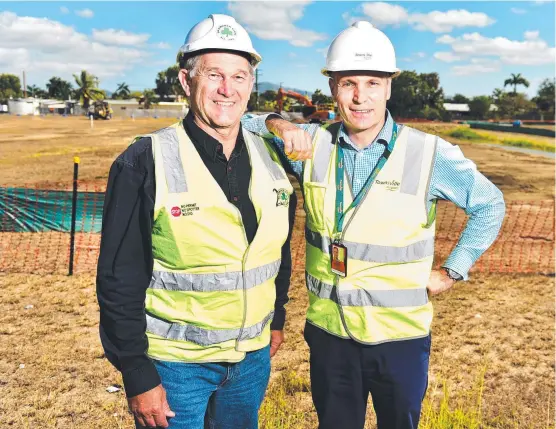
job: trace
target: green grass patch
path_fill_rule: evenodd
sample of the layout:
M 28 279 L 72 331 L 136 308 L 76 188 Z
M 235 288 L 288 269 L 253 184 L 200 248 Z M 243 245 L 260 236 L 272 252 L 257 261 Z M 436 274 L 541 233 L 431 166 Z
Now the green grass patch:
M 487 132 L 479 132 L 466 127 L 456 127 L 458 128 L 439 133 L 444 136 L 451 137 L 466 141 L 479 143 L 484 142 L 509 146 L 525 148 L 550 152 L 555 152 L 555 145 L 552 143 L 532 140 L 525 138 L 503 138 L 490 134 Z

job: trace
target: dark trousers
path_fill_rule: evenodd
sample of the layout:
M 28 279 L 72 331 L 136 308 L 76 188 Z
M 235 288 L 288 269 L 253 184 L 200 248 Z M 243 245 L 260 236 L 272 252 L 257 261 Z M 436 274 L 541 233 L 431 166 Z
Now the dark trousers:
M 319 420 L 319 429 L 363 429 L 369 392 L 372 398 L 379 429 L 417 429 L 419 421 L 421 406 L 428 384 L 428 369 L 431 340 L 430 335 L 423 338 L 392 342 L 369 346 L 360 344 L 350 339 L 343 339 L 332 335 L 308 323 L 305 327 L 304 335 L 310 349 L 310 371 L 312 396 Z

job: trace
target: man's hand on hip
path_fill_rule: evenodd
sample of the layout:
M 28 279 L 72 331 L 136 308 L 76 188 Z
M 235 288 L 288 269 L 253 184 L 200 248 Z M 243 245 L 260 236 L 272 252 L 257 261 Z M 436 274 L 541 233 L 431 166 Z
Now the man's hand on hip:
M 158 386 L 148 391 L 128 399 L 129 408 L 141 425 L 150 428 L 154 428 L 159 427 L 166 428 L 170 425 L 167 420 L 168 417 L 174 417 L 175 413 L 171 410 L 167 401 L 165 390 L 160 383 Z
M 427 289 L 430 295 L 433 296 L 441 293 L 451 288 L 457 281 L 451 278 L 450 278 L 444 270 L 432 270 L 427 286 Z
M 266 121 L 267 129 L 272 133 L 284 141 L 284 150 L 286 155 L 290 160 L 297 161 L 302 161 L 311 158 L 313 149 L 311 135 L 304 130 L 299 128 L 287 121 L 277 118 L 271 118 Z
M 272 358 L 276 353 L 280 347 L 284 340 L 284 335 L 283 330 L 273 330 L 271 331 L 270 352 L 270 357 Z

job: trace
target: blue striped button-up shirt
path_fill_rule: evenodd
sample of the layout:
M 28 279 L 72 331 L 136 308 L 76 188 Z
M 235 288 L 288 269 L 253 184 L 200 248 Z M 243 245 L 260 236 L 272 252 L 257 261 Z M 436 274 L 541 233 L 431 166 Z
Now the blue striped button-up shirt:
M 467 224 L 456 246 L 442 266 L 451 269 L 467 280 L 470 268 L 495 240 L 501 227 L 505 212 L 505 204 L 501 191 L 481 173 L 477 169 L 475 164 L 464 156 L 459 147 L 451 144 L 439 138 L 428 193 L 429 204 L 436 199 L 449 200 L 464 210 L 469 217 Z M 344 149 L 346 171 L 352 188 L 353 195 L 357 195 L 379 160 L 392 136 L 393 119 L 388 111 L 385 124 L 375 140 L 365 147 L 360 148 L 351 141 L 343 125 L 340 130 L 339 141 Z M 243 126 L 250 131 L 268 137 L 269 133 L 265 124 L 266 116 L 244 117 Z M 301 161 L 288 161 L 291 168 L 301 182 L 303 166 Z M 320 125 L 316 124 L 297 124 L 313 137 Z M 284 147 L 281 139 L 273 138 L 277 146 L 283 153 Z

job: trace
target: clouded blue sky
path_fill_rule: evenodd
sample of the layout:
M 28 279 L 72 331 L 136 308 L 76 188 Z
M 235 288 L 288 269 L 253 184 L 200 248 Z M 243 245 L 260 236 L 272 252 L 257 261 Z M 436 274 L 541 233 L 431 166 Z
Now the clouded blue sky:
M 534 95 L 540 81 L 555 74 L 555 4 L 551 1 L 507 2 L 450 1 L 420 2 L 346 2 L 342 1 L 260 2 L 203 2 L 0 2 L 0 71 L 19 74 L 25 69 L 28 83 L 43 86 L 53 74 L 69 80 L 73 74 L 85 69 L 100 77 L 101 88 L 114 91 L 117 83 L 125 81 L 133 91 L 153 87 L 157 72 L 173 64 L 177 50 L 191 27 L 211 13 L 226 13 L 232 15 L 251 32 L 255 47 L 263 56 L 261 80 L 313 91 L 318 87 L 328 92 L 326 80 L 318 71 L 324 65 L 326 48 L 335 36 L 355 19 L 366 19 L 381 29 L 391 38 L 396 50 L 399 69 L 421 72 L 438 72 L 446 95 L 452 95 L 458 92 L 468 96 L 490 94 L 494 88 L 501 87 L 510 73 L 521 73 L 532 83 L 527 93 Z

